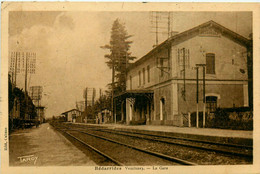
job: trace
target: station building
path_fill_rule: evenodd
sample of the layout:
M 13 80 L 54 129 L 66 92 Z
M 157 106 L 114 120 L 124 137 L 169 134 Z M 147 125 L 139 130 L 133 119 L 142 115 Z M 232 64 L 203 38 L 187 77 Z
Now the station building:
M 82 117 L 82 112 L 77 109 L 72 109 L 68 111 L 62 113 L 61 115 L 64 115 L 66 117 L 66 121 L 75 123 L 76 122 L 83 122 Z
M 216 108 L 224 108 L 248 106 L 248 81 L 247 58 L 247 53 L 250 42 L 248 39 L 236 33 L 213 21 L 209 21 L 189 30 L 183 32 L 173 36 L 154 48 L 144 56 L 128 67 L 127 72 L 126 92 L 115 96 L 115 101 L 121 103 L 124 108 L 121 117 L 128 125 L 133 121 L 142 121 L 147 124 L 183 126 L 183 115 L 197 111 L 197 80 L 198 79 L 198 84 L 199 111 L 203 111 L 203 88 L 202 84 L 203 74 L 203 68 L 197 65 L 205 65 L 205 91 L 206 109 L 207 113 L 214 112 Z M 197 73 L 196 67 L 198 67 L 198 78 Z

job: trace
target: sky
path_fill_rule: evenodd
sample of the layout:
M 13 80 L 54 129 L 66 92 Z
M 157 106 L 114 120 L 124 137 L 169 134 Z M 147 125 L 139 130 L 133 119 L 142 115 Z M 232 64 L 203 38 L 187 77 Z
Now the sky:
M 43 86 L 43 96 L 41 104 L 46 107 L 46 117 L 51 117 L 54 115 L 59 115 L 63 112 L 75 108 L 75 101 L 83 101 L 83 91 L 86 87 L 106 89 L 106 85 L 111 82 L 111 71 L 106 65 L 104 55 L 110 52 L 99 47 L 109 43 L 112 24 L 118 17 L 121 22 L 125 24 L 128 34 L 133 35 L 129 40 L 133 41 L 130 51 L 137 59 L 143 56 L 150 51 L 155 43 L 155 35 L 151 26 L 151 18 L 149 12 L 101 12 L 71 11 L 57 12 L 53 11 L 31 12 L 9 12 L 9 53 L 15 51 L 36 53 L 36 74 L 28 74 L 28 88 L 31 86 Z M 247 38 L 252 31 L 252 14 L 248 12 L 172 12 L 173 20 L 172 30 L 180 32 L 190 29 L 203 23 L 212 20 L 234 31 Z M 17 74 L 17 86 L 24 89 L 24 74 Z M 168 37 L 164 34 L 159 34 L 159 43 L 163 41 Z

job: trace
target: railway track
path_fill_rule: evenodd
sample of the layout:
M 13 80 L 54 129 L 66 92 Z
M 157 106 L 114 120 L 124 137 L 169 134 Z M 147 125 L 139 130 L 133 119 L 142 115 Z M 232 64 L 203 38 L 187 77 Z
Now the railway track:
M 60 131 L 70 137 L 79 142 L 86 147 L 92 150 L 101 156 L 105 158 L 113 164 L 117 166 L 123 166 L 124 164 L 120 162 L 106 154 L 99 150 L 87 143 L 78 138 L 70 133 L 66 131 L 67 130 L 53 125 L 52 125 L 56 130 Z
M 192 139 L 182 138 L 172 137 L 157 135 L 141 133 L 117 130 L 101 129 L 95 129 L 95 131 L 111 133 L 115 134 L 120 135 L 131 137 L 148 140 L 153 141 L 170 144 L 179 145 L 181 146 L 204 150 L 211 151 L 218 153 L 226 154 L 231 155 L 249 158 L 252 158 L 253 150 L 252 152 L 252 147 L 233 144 L 225 144 L 217 143 L 206 141 L 201 141 Z
M 178 137 L 159 135 L 144 133 L 130 131 L 118 130 L 96 127 L 97 126 L 88 126 L 87 128 L 92 130 L 93 131 L 104 132 L 109 133 L 136 138 L 159 142 L 169 144 L 179 145 L 181 146 L 193 148 L 203 150 L 210 151 L 218 153 L 236 156 L 243 157 L 250 159 L 252 159 L 253 152 L 253 148 L 251 146 L 247 146 L 235 144 L 222 143 L 216 142 L 206 141 L 193 139 Z M 82 127 L 81 126 L 82 130 L 86 130 L 86 128 Z
M 53 125 L 57 130 L 61 131 L 75 140 L 90 148 L 99 154 L 111 161 L 116 165 L 122 166 L 125 165 L 149 165 L 154 163 L 158 165 L 197 165 L 197 164 L 189 161 L 174 157 L 156 152 L 151 151 L 125 143 L 120 142 L 103 136 L 98 135 L 78 129 L 73 128 L 66 126 L 57 125 Z

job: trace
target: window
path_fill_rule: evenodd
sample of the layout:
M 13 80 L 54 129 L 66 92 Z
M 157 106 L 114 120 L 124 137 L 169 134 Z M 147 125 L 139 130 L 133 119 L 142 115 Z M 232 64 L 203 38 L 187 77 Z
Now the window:
M 150 66 L 148 64 L 147 69 L 147 78 L 149 84 L 150 81 Z
M 206 56 L 206 73 L 209 74 L 215 74 L 215 54 L 211 53 L 207 53 Z
M 132 76 L 130 76 L 130 90 L 132 90 Z
M 143 68 L 143 84 L 145 84 L 145 68 Z
M 141 71 L 139 71 L 139 86 L 141 86 Z
M 160 63 L 161 71 L 161 78 L 163 75 L 163 66 L 164 60 L 162 59 L 160 59 Z
M 165 100 L 166 99 L 162 98 L 160 100 L 160 120 L 164 120 L 165 118 Z
M 208 113 L 212 112 L 216 112 L 215 111 L 217 107 L 217 97 L 215 96 L 207 96 L 206 99 L 206 106 Z

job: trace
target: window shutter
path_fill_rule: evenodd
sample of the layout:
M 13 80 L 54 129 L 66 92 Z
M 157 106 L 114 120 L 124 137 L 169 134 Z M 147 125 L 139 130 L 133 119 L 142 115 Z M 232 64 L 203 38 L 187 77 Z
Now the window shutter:
M 206 55 L 206 73 L 209 74 L 215 74 L 215 54 L 209 53 L 207 54 Z

